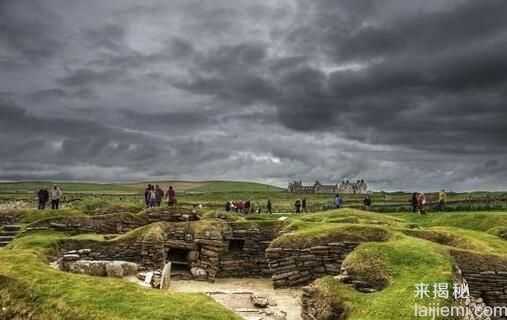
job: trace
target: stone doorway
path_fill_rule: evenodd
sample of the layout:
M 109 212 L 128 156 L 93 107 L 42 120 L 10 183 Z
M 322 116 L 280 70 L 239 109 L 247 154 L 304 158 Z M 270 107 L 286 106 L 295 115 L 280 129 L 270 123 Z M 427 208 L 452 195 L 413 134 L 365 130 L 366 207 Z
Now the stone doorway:
M 191 267 L 189 259 L 189 255 L 191 251 L 189 249 L 175 248 L 168 248 L 166 262 L 171 262 L 171 272 L 174 273 L 181 273 L 179 272 L 189 273 Z

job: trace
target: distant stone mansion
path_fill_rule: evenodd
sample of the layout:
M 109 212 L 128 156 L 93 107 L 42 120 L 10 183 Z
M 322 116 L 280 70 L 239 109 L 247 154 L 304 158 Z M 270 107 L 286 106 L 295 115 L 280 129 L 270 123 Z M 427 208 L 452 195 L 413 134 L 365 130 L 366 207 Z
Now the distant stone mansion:
M 317 181 L 312 185 L 303 185 L 302 181 L 294 181 L 288 184 L 288 192 L 299 193 L 335 193 L 358 194 L 366 194 L 368 191 L 368 187 L 366 182 L 362 179 L 355 182 L 351 182 L 347 180 L 342 181 L 340 184 L 330 185 L 324 185 Z

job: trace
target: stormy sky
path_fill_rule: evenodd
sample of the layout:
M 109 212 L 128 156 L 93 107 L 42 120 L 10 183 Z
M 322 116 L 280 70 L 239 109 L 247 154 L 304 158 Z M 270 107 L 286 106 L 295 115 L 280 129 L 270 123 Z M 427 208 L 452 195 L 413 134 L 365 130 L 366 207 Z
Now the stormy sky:
M 507 190 L 507 0 L 268 0 L 264 1 L 224 0 L 203 1 L 187 0 L 128 1 L 0 0 L 0 180 L 42 179 L 111 181 L 150 179 L 218 179 L 251 180 L 284 185 L 290 180 L 335 182 L 341 179 L 365 178 L 375 190 Z

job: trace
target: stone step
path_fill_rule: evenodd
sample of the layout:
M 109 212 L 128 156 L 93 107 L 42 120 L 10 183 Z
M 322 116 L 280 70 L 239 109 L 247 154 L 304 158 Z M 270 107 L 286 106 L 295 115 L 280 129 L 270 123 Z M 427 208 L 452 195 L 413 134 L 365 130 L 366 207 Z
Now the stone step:
M 17 225 L 4 225 L 3 228 L 4 231 L 19 231 L 21 230 L 21 226 Z
M 14 239 L 14 236 L 0 236 L 0 242 L 8 242 Z
M 0 247 L 3 247 L 8 245 L 10 243 L 5 241 L 0 241 Z
M 14 237 L 20 232 L 16 231 L 0 231 L 0 236 L 14 236 Z

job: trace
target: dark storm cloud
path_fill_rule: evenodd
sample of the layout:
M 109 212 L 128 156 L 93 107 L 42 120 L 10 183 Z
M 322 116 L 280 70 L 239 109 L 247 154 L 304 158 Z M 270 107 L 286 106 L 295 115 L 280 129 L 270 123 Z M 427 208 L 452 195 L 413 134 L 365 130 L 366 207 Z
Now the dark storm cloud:
M 40 2 L 25 0 L 0 3 L 0 144 L 0 179 L 47 178 L 123 180 L 159 177 L 191 179 L 250 179 L 283 184 L 290 179 L 331 182 L 344 178 L 368 178 L 376 189 L 448 188 L 465 189 L 506 189 L 507 122 L 507 3 L 502 0 L 416 0 L 265 1 L 259 4 L 248 1 L 148 1 L 140 5 L 137 1 L 80 3 L 57 0 Z
M 61 48 L 61 42 L 54 34 L 58 27 L 59 17 L 50 11 L 45 9 L 43 5 L 37 2 L 21 0 L 19 1 L 4 1 L 0 2 L 0 46 L 3 50 L 0 54 L 0 62 L 4 67 L 8 67 L 12 63 L 19 65 L 29 64 L 39 62 L 52 56 Z

